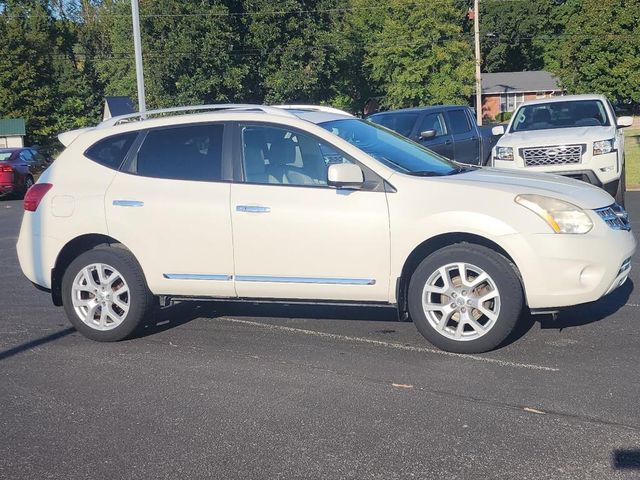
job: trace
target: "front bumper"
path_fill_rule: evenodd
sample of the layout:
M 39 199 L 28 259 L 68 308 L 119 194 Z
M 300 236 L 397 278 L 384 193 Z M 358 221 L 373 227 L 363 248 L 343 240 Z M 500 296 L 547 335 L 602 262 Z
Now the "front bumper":
M 522 169 L 526 171 L 537 173 L 549 173 L 559 175 L 567 176 L 580 179 L 601 187 L 616 181 L 620 178 L 621 172 L 620 166 L 618 162 L 618 152 L 613 152 L 606 154 L 593 156 L 588 153 L 585 153 L 581 162 L 571 164 L 557 165 L 537 166 L 533 167 L 525 166 L 524 159 L 519 156 L 519 148 L 514 148 L 514 155 L 515 157 L 513 161 L 501 161 L 492 159 L 492 165 L 497 168 L 514 169 Z
M 502 237 L 503 243 L 513 258 L 521 273 L 528 305 L 531 309 L 550 309 L 580 304 L 595 301 L 622 285 L 628 277 L 631 267 L 630 259 L 636 250 L 636 239 L 631 231 L 613 230 L 592 211 L 593 230 L 583 235 L 556 234 L 552 233 L 527 235 L 515 234 Z

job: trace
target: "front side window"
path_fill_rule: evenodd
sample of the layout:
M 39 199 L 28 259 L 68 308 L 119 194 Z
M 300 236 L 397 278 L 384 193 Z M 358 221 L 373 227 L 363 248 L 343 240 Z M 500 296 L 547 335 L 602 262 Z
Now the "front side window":
M 222 142 L 224 125 L 220 124 L 203 124 L 201 125 L 190 125 L 152 130 L 148 132 L 133 162 L 132 170 L 139 175 L 143 176 L 179 180 L 208 181 L 217 181 L 222 179 Z
M 130 132 L 124 134 L 116 135 L 100 140 L 88 149 L 85 153 L 86 157 L 100 164 L 109 168 L 118 169 L 122 163 L 125 157 L 139 132 Z
M 30 150 L 22 150 L 19 156 L 21 160 L 25 162 L 32 162 L 33 160 L 33 156 Z
M 412 113 L 395 113 L 393 114 L 388 114 L 374 115 L 369 118 L 370 121 L 386 127 L 402 135 L 407 137 L 411 134 L 414 125 L 418 117 L 418 114 Z
M 278 127 L 263 125 L 241 125 L 243 165 L 245 174 L 245 180 L 250 183 L 283 184 L 313 186 L 327 186 L 327 169 L 329 164 L 351 162 L 346 157 L 329 145 L 310 135 Z
M 453 110 L 448 112 L 450 123 L 451 129 L 453 134 L 459 134 L 468 132 L 471 130 L 471 126 L 469 122 L 468 116 L 464 110 Z
M 443 117 L 441 113 L 426 114 L 421 123 L 418 133 L 430 130 L 434 130 L 436 132 L 436 136 L 440 136 L 446 134 L 446 129 Z
M 357 119 L 341 119 L 318 124 L 323 128 L 350 143 L 387 166 L 399 172 L 422 176 L 434 176 L 451 175 L 465 171 L 449 160 L 422 146 L 373 123 Z
M 511 132 L 527 131 L 548 129 L 597 126 L 611 126 L 603 103 L 598 100 L 569 100 L 563 101 L 524 105 L 517 111 L 511 128 Z

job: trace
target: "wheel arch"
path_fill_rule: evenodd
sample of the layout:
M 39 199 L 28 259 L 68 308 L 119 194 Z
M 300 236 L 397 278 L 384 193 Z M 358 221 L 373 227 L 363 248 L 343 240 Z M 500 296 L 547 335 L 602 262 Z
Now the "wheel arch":
M 51 294 L 54 305 L 58 306 L 62 306 L 62 279 L 65 272 L 70 263 L 81 254 L 91 250 L 100 245 L 116 246 L 131 251 L 119 241 L 109 235 L 93 233 L 82 235 L 74 238 L 65 244 L 58 254 L 53 268 L 51 274 Z
M 452 232 L 434 236 L 424 241 L 414 248 L 405 261 L 400 276 L 397 280 L 396 285 L 396 297 L 398 310 L 400 319 L 406 319 L 408 315 L 408 306 L 407 299 L 409 282 L 413 273 L 423 259 L 432 253 L 444 247 L 459 243 L 467 243 L 479 245 L 486 247 L 505 257 L 512 265 L 516 274 L 520 281 L 526 300 L 526 294 L 520 271 L 513 257 L 501 246 L 492 240 L 480 235 L 466 232 Z

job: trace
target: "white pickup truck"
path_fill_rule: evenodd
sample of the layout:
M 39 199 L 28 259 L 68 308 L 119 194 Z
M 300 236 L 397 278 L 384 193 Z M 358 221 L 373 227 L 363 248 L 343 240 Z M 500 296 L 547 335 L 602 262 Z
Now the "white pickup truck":
M 613 107 L 606 97 L 598 95 L 573 95 L 525 102 L 518 108 L 507 127 L 497 126 L 492 129 L 495 135 L 503 135 L 492 150 L 491 165 L 498 168 L 523 169 L 533 172 L 545 172 L 576 178 L 603 188 L 614 197 L 619 204 L 623 204 L 625 187 L 624 150 L 624 135 L 621 129 L 632 125 L 632 117 L 616 117 Z

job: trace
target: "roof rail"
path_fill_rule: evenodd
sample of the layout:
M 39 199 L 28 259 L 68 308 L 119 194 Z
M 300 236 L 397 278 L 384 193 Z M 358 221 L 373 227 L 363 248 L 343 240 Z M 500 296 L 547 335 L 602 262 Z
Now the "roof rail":
M 281 108 L 277 108 L 269 106 L 249 104 L 211 104 L 209 105 L 187 106 L 171 108 L 152 110 L 130 114 L 113 117 L 100 123 L 98 127 L 107 127 L 114 126 L 127 121 L 135 119 L 146 119 L 152 116 L 159 116 L 167 114 L 207 111 L 232 110 L 247 111 L 255 110 L 277 115 L 294 117 L 296 116 Z
M 295 104 L 293 105 L 273 105 L 273 107 L 285 110 L 296 110 L 315 111 L 329 113 L 348 115 L 353 117 L 353 115 L 347 112 L 330 106 L 314 105 Z

